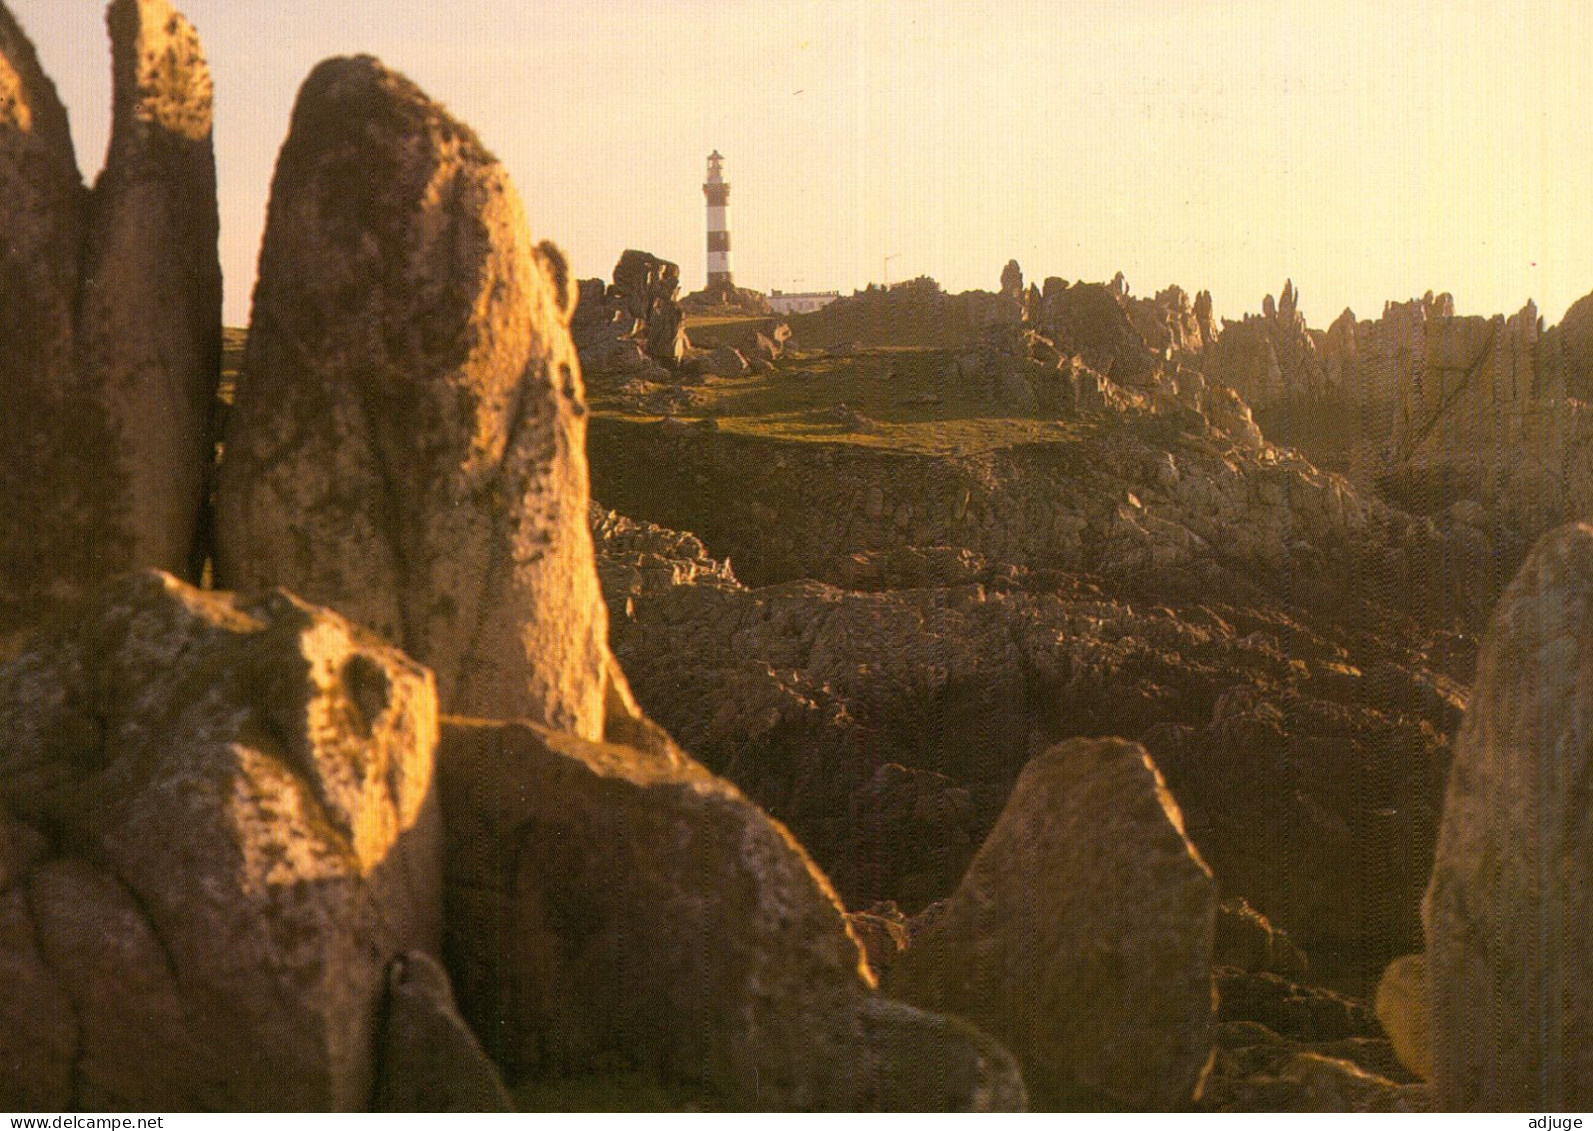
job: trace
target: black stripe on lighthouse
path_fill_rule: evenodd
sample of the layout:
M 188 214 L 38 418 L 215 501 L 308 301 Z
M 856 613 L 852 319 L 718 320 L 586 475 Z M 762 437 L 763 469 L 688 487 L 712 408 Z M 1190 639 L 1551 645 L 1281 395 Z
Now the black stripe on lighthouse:
M 709 287 L 732 287 L 728 203 L 730 185 L 723 177 L 723 156 L 715 150 L 708 158 L 707 175 L 703 188 L 706 200 L 706 264 Z

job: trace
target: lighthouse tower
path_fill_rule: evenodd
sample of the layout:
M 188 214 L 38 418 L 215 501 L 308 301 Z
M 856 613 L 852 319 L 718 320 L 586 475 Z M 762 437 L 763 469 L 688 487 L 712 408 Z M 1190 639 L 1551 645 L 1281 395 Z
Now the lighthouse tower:
M 706 199 L 707 239 L 707 289 L 712 291 L 732 288 L 731 254 L 728 209 L 728 201 L 731 185 L 723 179 L 723 157 L 716 149 L 707 159 L 707 179 L 703 186 Z

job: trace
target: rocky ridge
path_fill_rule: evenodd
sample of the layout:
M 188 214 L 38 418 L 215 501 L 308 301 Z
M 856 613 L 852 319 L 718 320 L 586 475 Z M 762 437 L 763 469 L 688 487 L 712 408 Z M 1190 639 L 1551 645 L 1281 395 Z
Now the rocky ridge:
M 1587 345 L 1588 299 L 1573 305 L 1560 326 L 1546 328 L 1532 302 L 1511 315 L 1459 316 L 1448 293 L 1386 304 L 1379 319 L 1359 319 L 1347 309 L 1323 331 L 1308 327 L 1291 283 L 1276 303 L 1268 295 L 1261 314 L 1224 324 L 1215 344 L 1197 362 L 1210 376 L 1240 390 L 1275 437 L 1331 462 L 1365 490 L 1376 489 L 1401 506 L 1435 516 L 1468 508 L 1522 543 L 1510 559 L 1513 568 L 1532 539 L 1555 524 L 1589 513 L 1588 444 L 1592 431 L 1585 404 L 1593 377 Z

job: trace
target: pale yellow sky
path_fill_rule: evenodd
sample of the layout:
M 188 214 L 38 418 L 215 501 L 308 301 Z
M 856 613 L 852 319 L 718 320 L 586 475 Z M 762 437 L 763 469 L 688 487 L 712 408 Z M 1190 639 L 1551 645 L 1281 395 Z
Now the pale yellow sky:
M 848 290 L 882 278 L 931 273 L 950 289 L 995 286 L 1002 264 L 1016 256 L 1030 277 L 1109 279 L 1119 269 L 1141 294 L 1172 283 L 1213 290 L 1219 312 L 1237 317 L 1293 276 L 1312 324 L 1325 326 L 1347 304 L 1364 317 L 1429 288 L 1452 291 L 1462 312 L 1512 311 L 1533 296 L 1552 323 L 1593 281 L 1593 1 L 1574 0 L 1280 3 L 1257 0 L 1069 0 L 948 3 L 931 0 L 664 0 L 625 2 L 187 0 L 216 70 L 228 322 L 244 321 L 270 174 L 298 83 L 318 58 L 364 49 L 404 70 L 476 128 L 512 169 L 538 233 L 565 246 L 581 276 L 606 275 L 628 245 L 679 260 L 688 286 L 701 286 L 704 271 L 703 156 L 716 147 L 727 156 L 736 280 L 751 287 Z M 108 79 L 99 0 L 9 0 L 67 98 L 86 175 L 98 167 L 108 118 Z

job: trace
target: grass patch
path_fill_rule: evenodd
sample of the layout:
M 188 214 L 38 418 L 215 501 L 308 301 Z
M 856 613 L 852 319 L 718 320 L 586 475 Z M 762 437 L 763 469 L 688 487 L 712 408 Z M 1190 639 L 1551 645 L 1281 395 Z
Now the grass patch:
M 1077 440 L 1092 426 L 1085 421 L 1011 413 L 989 402 L 980 378 L 960 376 L 952 351 L 917 347 L 880 347 L 845 356 L 818 355 L 781 358 L 772 372 L 733 378 L 715 378 L 691 388 L 699 403 L 676 413 L 681 419 L 715 418 L 721 431 L 793 441 L 836 443 L 930 455 L 969 454 L 1023 444 Z M 656 419 L 637 412 L 612 393 L 594 394 L 593 409 L 603 415 Z M 843 405 L 872 423 L 865 430 L 835 416 L 837 406 Z
M 709 329 L 742 324 L 765 323 L 779 320 L 773 316 L 761 314 L 749 314 L 737 312 L 724 314 L 687 314 L 685 321 L 685 326 L 689 336 L 693 329 Z

